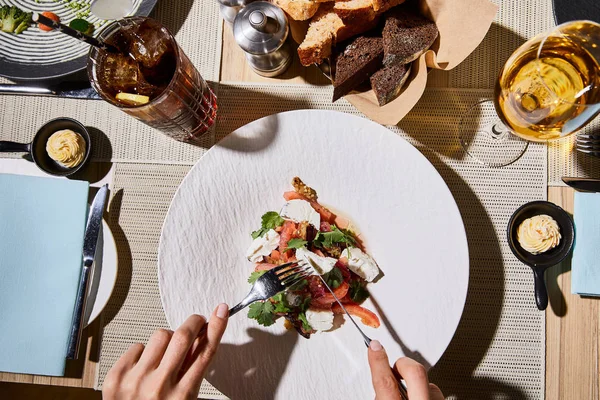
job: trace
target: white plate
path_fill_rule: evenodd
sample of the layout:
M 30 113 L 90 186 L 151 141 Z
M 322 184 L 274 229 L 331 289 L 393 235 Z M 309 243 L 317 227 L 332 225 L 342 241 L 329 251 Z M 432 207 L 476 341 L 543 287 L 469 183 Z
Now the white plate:
M 432 366 L 439 360 L 453 336 L 462 313 L 467 291 L 469 268 L 468 247 L 462 219 L 452 195 L 437 171 L 419 151 L 387 129 L 366 119 L 330 111 L 296 111 L 266 117 L 236 130 L 207 153 L 188 174 L 175 195 L 163 227 L 159 248 L 159 283 L 162 302 L 170 326 L 176 329 L 192 312 L 208 315 L 220 301 L 233 305 L 244 297 L 250 288 L 247 279 L 254 266 L 243 257 L 251 240 L 250 233 L 260 225 L 260 216 L 267 211 L 280 209 L 283 203 L 282 193 L 290 188 L 292 176 L 299 176 L 319 193 L 319 200 L 351 217 L 366 240 L 367 250 L 377 261 L 386 276 L 369 288 L 378 307 L 370 300 L 365 304 L 380 316 L 383 325 L 378 329 L 364 328 L 367 334 L 383 343 L 392 359 L 408 353 Z M 307 340 L 284 328 L 282 322 L 266 328 L 247 318 L 245 310 L 231 319 L 216 359 L 207 375 L 208 381 L 229 397 L 235 399 L 310 399 L 373 398 L 365 346 L 350 322 L 333 332 L 317 334 Z
M 92 323 L 98 316 L 107 304 L 116 283 L 118 259 L 115 241 L 111 231 L 107 223 L 103 221 L 95 258 L 89 290 L 84 318 L 86 322 L 86 326 Z

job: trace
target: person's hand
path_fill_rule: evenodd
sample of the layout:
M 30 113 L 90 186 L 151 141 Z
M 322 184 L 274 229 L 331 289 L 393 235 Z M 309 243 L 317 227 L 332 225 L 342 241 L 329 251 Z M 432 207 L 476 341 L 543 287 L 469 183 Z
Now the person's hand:
M 103 385 L 103 400 L 152 399 L 197 399 L 200 386 L 206 370 L 216 351 L 227 325 L 228 309 L 227 304 L 220 304 L 214 311 L 205 332 L 201 331 L 206 325 L 205 317 L 193 314 L 175 331 L 160 329 L 153 334 L 146 346 L 142 344 L 134 344 L 121 357 L 109 371 Z
M 371 369 L 372 381 L 375 391 L 377 400 L 401 400 L 401 397 L 396 376 L 402 376 L 406 383 L 409 400 L 445 400 L 441 391 L 436 385 L 429 383 L 426 369 L 419 363 L 409 358 L 404 357 L 397 360 L 392 370 L 385 350 L 379 341 L 372 341 L 368 350 L 368 356 L 369 364 Z

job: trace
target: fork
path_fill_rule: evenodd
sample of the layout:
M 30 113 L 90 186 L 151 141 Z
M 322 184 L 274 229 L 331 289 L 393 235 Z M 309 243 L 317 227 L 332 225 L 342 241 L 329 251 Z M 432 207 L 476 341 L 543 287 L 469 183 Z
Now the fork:
M 578 151 L 595 156 L 600 157 L 600 132 L 595 132 L 591 134 L 576 134 L 576 147 Z
M 312 267 L 296 262 L 290 262 L 273 268 L 269 270 L 257 279 L 253 285 L 248 295 L 238 304 L 233 307 L 229 310 L 229 316 L 232 316 L 252 303 L 261 300 L 267 300 L 311 275 L 312 271 Z

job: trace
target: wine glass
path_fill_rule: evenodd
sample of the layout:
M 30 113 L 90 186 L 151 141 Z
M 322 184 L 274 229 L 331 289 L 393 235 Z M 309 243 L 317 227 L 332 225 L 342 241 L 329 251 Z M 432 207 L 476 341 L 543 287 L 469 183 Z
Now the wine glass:
M 581 129 L 600 112 L 600 24 L 590 21 L 571 21 L 556 27 L 552 31 L 534 37 L 518 48 L 509 58 L 500 72 L 495 88 L 494 100 L 486 100 L 476 104 L 462 117 L 460 124 L 460 141 L 467 153 L 482 164 L 492 167 L 500 167 L 513 163 L 526 151 L 529 141 L 544 142 L 563 138 Z M 486 113 L 495 108 L 497 116 L 485 117 Z

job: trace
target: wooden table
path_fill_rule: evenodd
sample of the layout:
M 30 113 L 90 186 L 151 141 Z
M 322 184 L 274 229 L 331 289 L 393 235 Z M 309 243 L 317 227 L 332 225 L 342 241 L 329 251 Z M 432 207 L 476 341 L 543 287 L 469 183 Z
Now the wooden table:
M 570 265 L 564 264 L 548 270 L 546 277 L 548 284 L 550 303 L 547 311 L 546 380 L 546 399 L 599 400 L 600 384 L 598 363 L 600 358 L 600 299 L 583 298 L 571 294 L 570 285 Z M 99 323 L 95 322 L 84 333 L 87 349 L 85 360 L 68 365 L 66 378 L 55 378 L 18 374 L 0 373 L 0 381 L 93 388 L 98 356 Z M 246 64 L 242 50 L 235 44 L 229 26 L 224 26 L 220 81 L 229 81 L 262 82 L 277 82 L 278 79 L 259 77 Z M 327 84 L 327 81 L 316 67 L 303 68 L 296 61 L 283 76 L 288 83 L 298 83 Z M 573 190 L 569 188 L 552 187 L 548 188 L 548 199 L 568 211 L 573 212 Z M 443 73 L 436 72 L 437 76 L 434 82 L 442 82 L 446 79 Z

